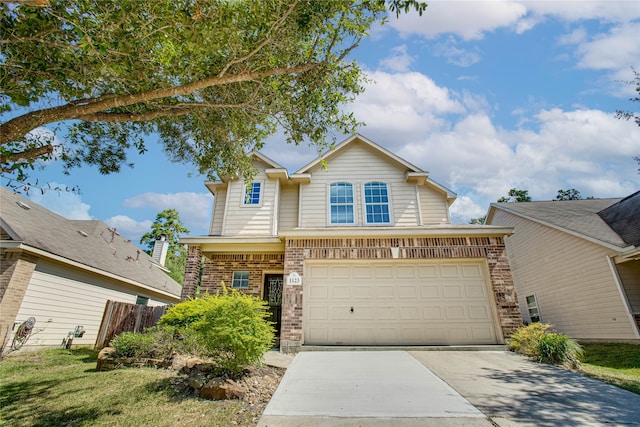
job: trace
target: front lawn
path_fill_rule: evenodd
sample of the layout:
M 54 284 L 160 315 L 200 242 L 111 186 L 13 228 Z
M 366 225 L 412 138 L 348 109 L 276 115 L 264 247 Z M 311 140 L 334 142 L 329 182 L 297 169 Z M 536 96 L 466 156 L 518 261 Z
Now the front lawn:
M 581 370 L 588 375 L 640 395 L 640 345 L 625 344 L 595 343 L 583 343 L 584 353 L 584 357 Z
M 225 426 L 234 425 L 249 426 L 256 425 L 261 411 L 257 411 L 238 401 L 210 401 L 188 396 L 181 387 L 181 382 L 176 380 L 176 372 L 153 369 L 123 369 L 101 372 L 95 370 L 97 352 L 86 350 L 48 350 L 30 353 L 24 352 L 12 355 L 0 361 L 0 426 L 36 426 L 40 427 L 68 425 L 79 426 Z

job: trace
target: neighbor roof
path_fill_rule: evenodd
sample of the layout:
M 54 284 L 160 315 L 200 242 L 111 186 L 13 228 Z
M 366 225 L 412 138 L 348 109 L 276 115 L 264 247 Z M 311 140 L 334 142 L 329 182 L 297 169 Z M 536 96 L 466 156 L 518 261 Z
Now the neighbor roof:
M 0 225 L 11 237 L 13 241 L 83 265 L 111 274 L 176 297 L 180 296 L 181 286 L 167 275 L 152 258 L 103 222 L 95 220 L 69 220 L 57 214 L 2 187 L 0 191 L 1 200 L 0 211 Z
M 640 190 L 601 211 L 599 215 L 627 244 L 635 246 L 640 246 Z
M 525 202 L 511 203 L 492 203 L 488 217 L 489 225 L 493 209 L 500 209 L 542 224 L 585 237 L 591 240 L 595 240 L 614 247 L 623 248 L 629 246 L 597 213 L 620 201 L 620 198 L 603 199 Z

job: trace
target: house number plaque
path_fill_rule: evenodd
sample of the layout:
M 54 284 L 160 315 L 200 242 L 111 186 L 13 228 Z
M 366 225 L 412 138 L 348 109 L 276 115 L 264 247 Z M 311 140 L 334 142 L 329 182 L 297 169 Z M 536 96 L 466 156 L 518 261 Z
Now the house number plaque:
M 302 284 L 302 279 L 300 275 L 296 272 L 291 272 L 287 277 L 287 285 L 289 285 L 298 286 Z

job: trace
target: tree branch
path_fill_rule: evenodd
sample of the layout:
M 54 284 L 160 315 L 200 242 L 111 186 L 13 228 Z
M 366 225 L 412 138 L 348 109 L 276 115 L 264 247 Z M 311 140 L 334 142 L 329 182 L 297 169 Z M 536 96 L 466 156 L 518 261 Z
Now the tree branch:
M 13 153 L 4 155 L 0 155 L 0 163 L 6 163 L 13 162 L 13 163 L 25 161 L 53 153 L 53 145 L 45 145 L 36 147 L 20 152 Z
M 20 139 L 29 131 L 37 127 L 54 122 L 75 119 L 106 111 L 113 108 L 124 107 L 144 102 L 190 94 L 199 90 L 215 86 L 219 86 L 250 81 L 260 81 L 265 78 L 281 75 L 302 73 L 318 67 L 318 63 L 307 63 L 301 65 L 272 69 L 261 72 L 246 72 L 222 77 L 216 76 L 207 78 L 180 86 L 156 89 L 140 93 L 115 96 L 111 94 L 93 99 L 87 99 L 82 102 L 74 101 L 65 105 L 31 112 L 12 119 L 0 125 L 0 146 Z

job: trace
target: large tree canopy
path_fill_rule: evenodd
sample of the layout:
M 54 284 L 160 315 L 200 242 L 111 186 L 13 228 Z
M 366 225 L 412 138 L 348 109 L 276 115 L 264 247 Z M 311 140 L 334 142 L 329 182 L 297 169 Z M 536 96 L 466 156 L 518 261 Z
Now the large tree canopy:
M 143 135 L 157 133 L 168 157 L 173 161 L 194 163 L 208 177 L 247 172 L 251 167 L 246 153 L 260 148 L 267 136 L 283 128 L 288 142 L 297 144 L 306 141 L 324 149 L 333 142 L 325 139 L 328 132 L 353 133 L 358 123 L 352 115 L 341 112 L 340 106 L 362 92 L 364 75 L 358 65 L 348 57 L 374 23 L 385 20 L 389 11 L 399 14 L 414 9 L 421 13 L 427 5 L 414 0 L 393 0 L 387 8 L 384 0 L 257 0 L 237 1 L 215 0 L 55 0 L 1 5 L 0 33 L 2 44 L 0 83 L 3 121 L 0 127 L 0 166 L 3 174 L 21 175 L 36 159 L 58 156 L 70 167 L 85 163 L 97 166 L 102 173 L 117 172 L 127 161 L 128 150 L 146 151 Z M 54 151 L 54 139 L 48 132 L 30 132 L 43 126 L 64 123 L 67 130 L 62 148 Z

